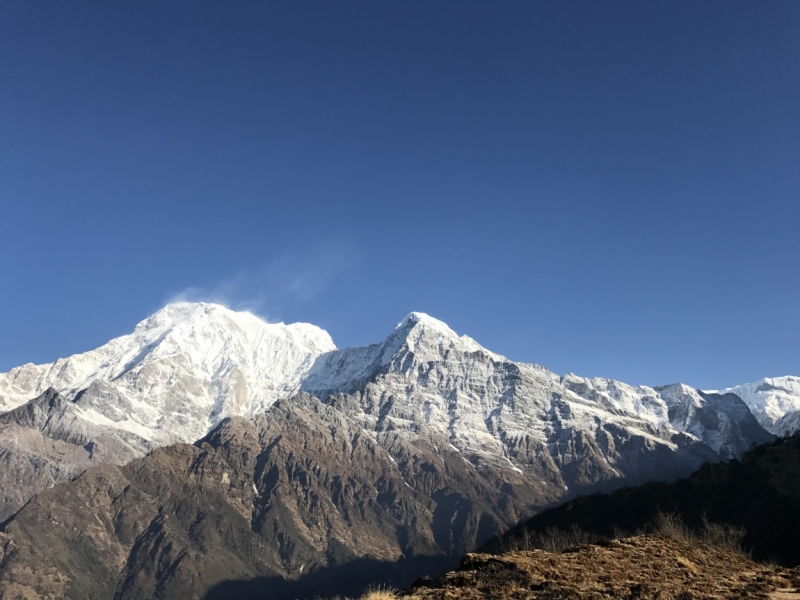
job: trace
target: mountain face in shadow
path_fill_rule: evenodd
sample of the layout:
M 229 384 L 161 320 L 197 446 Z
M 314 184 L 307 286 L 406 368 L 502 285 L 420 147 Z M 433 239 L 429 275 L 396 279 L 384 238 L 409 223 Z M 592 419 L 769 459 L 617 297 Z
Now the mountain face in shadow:
M 222 582 L 216 585 L 204 596 L 204 600 L 228 600 L 234 598 L 238 600 L 299 600 L 338 596 L 357 598 L 372 586 L 379 585 L 397 589 L 405 589 L 421 576 L 438 575 L 457 566 L 461 557 L 449 556 L 430 557 L 402 558 L 397 561 L 380 561 L 369 559 L 358 559 L 348 563 L 324 568 L 294 580 L 287 580 L 280 577 L 266 577 L 247 580 L 231 580 Z
M 741 460 L 705 465 L 689 477 L 672 484 L 650 483 L 634 488 L 624 488 L 610 494 L 599 494 L 577 498 L 558 507 L 543 512 L 486 545 L 483 550 L 500 551 L 525 534 L 540 534 L 551 528 L 566 530 L 576 526 L 588 532 L 604 536 L 612 536 L 619 530 L 631 532 L 645 528 L 658 512 L 675 513 L 690 527 L 700 527 L 704 519 L 745 528 L 744 546 L 757 559 L 771 561 L 790 567 L 800 565 L 800 446 L 800 433 L 750 450 Z

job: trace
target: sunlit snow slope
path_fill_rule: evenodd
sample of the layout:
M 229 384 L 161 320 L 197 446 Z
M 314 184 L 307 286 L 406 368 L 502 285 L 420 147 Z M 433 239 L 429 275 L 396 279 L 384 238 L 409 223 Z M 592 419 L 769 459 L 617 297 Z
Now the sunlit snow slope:
M 139 324 L 131 334 L 116 338 L 98 349 L 43 365 L 26 364 L 0 376 L 0 412 L 12 409 L 32 399 L 52 387 L 81 408 L 80 416 L 88 421 L 125 430 L 159 444 L 196 440 L 222 419 L 230 415 L 251 416 L 272 405 L 277 399 L 291 396 L 297 391 L 303 378 L 320 354 L 336 349 L 327 332 L 308 324 L 270 324 L 247 312 L 236 312 L 219 305 L 203 303 L 175 303 L 167 306 Z

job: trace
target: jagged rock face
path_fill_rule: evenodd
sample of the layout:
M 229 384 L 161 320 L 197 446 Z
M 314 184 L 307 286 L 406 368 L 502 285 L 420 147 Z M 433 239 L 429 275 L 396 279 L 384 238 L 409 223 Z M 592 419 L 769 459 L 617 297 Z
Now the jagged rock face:
M 662 397 L 669 401 L 669 415 L 671 425 L 679 431 L 688 433 L 701 440 L 723 460 L 727 460 L 740 458 L 755 444 L 767 443 L 773 439 L 757 422 L 747 406 L 736 394 L 705 393 L 680 384 L 659 389 Z
M 200 598 L 215 584 L 226 579 L 248 579 L 278 575 L 291 578 L 324 567 L 362 558 L 391 562 L 403 557 L 459 554 L 491 538 L 517 520 L 526 502 L 543 491 L 539 486 L 524 492 L 524 484 L 513 494 L 506 494 L 442 441 L 437 448 L 425 437 L 413 444 L 401 433 L 370 434 L 340 410 L 305 395 L 277 403 L 270 412 L 251 421 L 237 418 L 224 422 L 196 445 L 172 445 L 121 467 L 105 466 L 90 469 L 74 481 L 42 492 L 16 514 L 0 534 L 0 596 L 111 598 Z
M 585 379 L 572 375 L 560 377 L 540 366 L 515 363 L 486 350 L 468 337 L 459 337 L 444 324 L 423 314 L 411 313 L 385 342 L 370 347 L 329 352 L 319 357 L 301 387 L 323 399 L 342 390 L 353 397 L 349 414 L 370 431 L 402 431 L 415 438 L 421 425 L 441 438 L 479 469 L 490 471 L 511 482 L 513 478 L 543 480 L 571 493 L 615 487 L 624 480 L 629 483 L 654 479 L 669 479 L 687 474 L 706 461 L 735 458 L 754 444 L 774 439 L 759 426 L 742 401 L 733 395 L 703 394 L 683 384 L 661 388 L 635 387 L 603 379 Z
M 71 480 L 90 466 L 108 463 L 120 464 L 142 455 L 155 447 L 152 443 L 129 432 L 89 422 L 80 418 L 79 408 L 51 389 L 32 401 L 0 416 L 0 523 L 16 512 L 36 493 L 58 483 Z
M 774 434 L 780 437 L 787 437 L 799 432 L 800 432 L 800 410 L 796 410 L 787 413 L 775 422 L 771 429 Z
M 790 413 L 800 411 L 800 377 L 790 376 L 785 377 L 765 378 L 755 382 L 741 385 L 723 390 L 719 393 L 733 393 L 742 399 L 756 417 L 759 423 L 768 431 L 776 435 L 785 436 L 793 434 L 800 429 L 800 420 L 797 416 L 791 417 Z M 783 416 L 789 417 L 784 421 Z
M 270 325 L 247 313 L 237 313 L 216 305 L 183 303 L 169 306 L 140 324 L 132 334 L 112 341 L 97 350 L 42 366 L 27 365 L 0 376 L 0 404 L 18 407 L 10 413 L 20 429 L 0 431 L 0 456 L 17 481 L 24 480 L 0 509 L 0 517 L 10 515 L 36 491 L 74 476 L 86 466 L 100 462 L 119 464 L 171 442 L 194 442 L 227 415 L 254 417 L 302 389 L 344 410 L 353 421 L 380 440 L 387 433 L 417 447 L 457 453 L 509 494 L 514 490 L 541 488 L 520 501 L 528 512 L 568 495 L 652 479 L 669 479 L 687 474 L 703 462 L 737 457 L 752 444 L 770 440 L 736 396 L 703 394 L 682 384 L 663 388 L 635 387 L 609 380 L 557 375 L 540 366 L 513 362 L 485 349 L 469 337 L 456 335 L 447 325 L 419 312 L 408 315 L 384 342 L 361 348 L 337 350 L 326 333 L 310 325 Z M 27 395 L 52 384 L 64 400 L 53 407 L 39 398 L 19 407 Z M 64 442 L 73 445 L 62 454 L 48 444 Z M 38 419 L 19 420 L 29 409 L 41 415 Z

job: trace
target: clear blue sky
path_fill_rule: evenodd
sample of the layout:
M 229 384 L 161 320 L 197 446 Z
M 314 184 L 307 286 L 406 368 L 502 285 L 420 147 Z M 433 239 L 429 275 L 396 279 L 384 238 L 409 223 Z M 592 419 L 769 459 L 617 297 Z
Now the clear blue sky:
M 314 322 L 328 330 L 340 347 L 380 341 L 411 310 L 428 312 L 495 351 L 556 370 L 655 385 L 677 381 L 713 388 L 800 371 L 800 2 L 466 2 L 44 2 L 7 0 L 0 10 L 0 370 L 89 350 L 124 332 L 173 297 L 224 299 L 234 307 L 249 306 L 273 320 Z

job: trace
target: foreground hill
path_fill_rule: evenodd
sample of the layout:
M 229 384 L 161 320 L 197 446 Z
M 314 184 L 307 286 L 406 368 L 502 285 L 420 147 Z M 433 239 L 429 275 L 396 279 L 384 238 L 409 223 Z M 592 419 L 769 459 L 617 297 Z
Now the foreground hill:
M 337 349 L 326 332 L 310 324 L 268 324 L 255 316 L 207 303 L 178 303 L 167 306 L 135 327 L 134 331 L 94 350 L 45 365 L 25 365 L 0 375 L 0 451 L 0 522 L 14 514 L 36 493 L 58 483 L 69 481 L 91 465 L 121 465 L 171 443 L 193 443 L 231 416 L 254 419 L 304 391 L 348 416 L 355 430 L 384 444 L 388 432 L 407 443 L 433 446 L 466 462 L 496 489 L 512 498 L 502 508 L 504 523 L 513 524 L 551 504 L 580 494 L 654 479 L 670 480 L 690 473 L 704 462 L 740 457 L 750 446 L 774 439 L 758 423 L 744 402 L 734 394 L 705 393 L 682 384 L 659 387 L 633 386 L 611 380 L 560 376 L 540 366 L 514 362 L 486 349 L 467 336 L 459 336 L 444 323 L 422 313 L 409 313 L 384 341 L 360 348 Z
M 540 514 L 487 545 L 486 549 L 497 551 L 513 545 L 521 539 L 530 539 L 552 528 L 564 531 L 577 527 L 589 533 L 604 536 L 613 536 L 617 531 L 640 531 L 660 512 L 674 513 L 691 527 L 699 527 L 705 518 L 745 529 L 743 544 L 758 559 L 776 562 L 788 566 L 800 565 L 800 435 L 796 435 L 750 450 L 741 460 L 706 465 L 687 478 L 673 484 L 649 483 L 638 487 L 621 489 L 609 494 L 599 494 L 578 498 Z
M 721 600 L 725 599 L 776 600 L 800 599 L 800 570 L 755 563 L 739 552 L 702 543 L 692 539 L 675 539 L 663 536 L 647 535 L 582 546 L 568 552 L 556 554 L 540 550 L 511 552 L 500 555 L 469 554 L 457 570 L 437 579 L 423 580 L 404 597 L 421 600 L 523 599 L 538 600 L 599 600 L 604 598 L 654 600 Z

